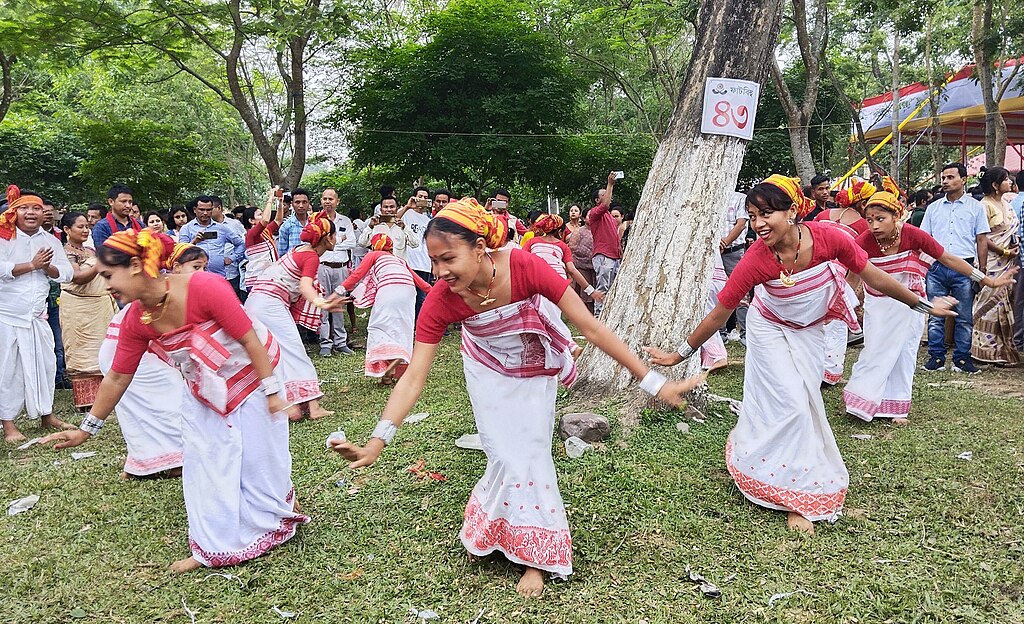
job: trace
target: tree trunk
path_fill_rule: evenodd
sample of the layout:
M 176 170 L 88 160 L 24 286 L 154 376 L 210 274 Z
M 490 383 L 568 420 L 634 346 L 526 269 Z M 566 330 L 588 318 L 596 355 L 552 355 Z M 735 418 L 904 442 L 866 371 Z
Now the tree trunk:
M 0 123 L 4 119 L 14 98 L 14 93 L 12 71 L 12 67 L 16 60 L 14 55 L 7 56 L 0 50 L 0 79 L 2 79 L 2 91 L 0 91 Z
M 942 127 L 939 118 L 939 110 L 936 91 L 939 83 L 935 76 L 932 62 L 933 44 L 934 14 L 929 14 L 926 24 L 925 37 L 925 66 L 929 91 L 929 108 L 931 120 L 931 131 L 929 135 L 933 166 L 933 185 L 939 182 L 943 160 Z
M 999 102 L 995 95 L 996 86 L 994 72 L 995 55 L 994 51 L 998 44 L 992 40 L 993 35 L 992 26 L 993 0 L 976 0 L 972 10 L 972 26 L 971 30 L 972 46 L 976 65 L 975 69 L 982 95 L 983 103 L 986 114 L 985 133 L 986 166 L 1001 166 L 1005 157 L 1006 135 L 1005 122 L 999 110 Z M 998 149 L 1000 130 L 1002 137 L 1002 149 Z
M 729 193 L 733 192 L 747 142 L 737 138 L 702 134 L 700 130 L 704 88 L 706 77 L 724 77 L 763 82 L 778 34 L 782 0 L 751 2 L 744 0 L 702 0 L 694 50 L 666 136 L 658 148 L 637 209 L 629 244 L 619 275 L 608 292 L 601 319 L 634 350 L 647 343 L 674 347 L 704 317 L 712 259 Z M 597 394 L 622 390 L 631 382 L 631 375 L 603 353 L 588 346 L 579 363 L 581 392 Z M 699 358 L 691 358 L 690 370 L 691 374 L 699 364 Z

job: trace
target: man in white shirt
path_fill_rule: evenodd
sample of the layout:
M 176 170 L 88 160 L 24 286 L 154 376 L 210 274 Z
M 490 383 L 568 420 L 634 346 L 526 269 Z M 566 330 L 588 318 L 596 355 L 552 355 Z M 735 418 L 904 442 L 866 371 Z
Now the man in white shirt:
M 42 230 L 43 202 L 39 196 L 8 191 L 10 205 L 0 218 L 0 386 L 3 390 L 3 399 L 0 403 L 0 417 L 6 443 L 20 442 L 25 439 L 13 422 L 23 407 L 31 419 L 41 418 L 42 427 L 71 429 L 75 428 L 52 415 L 56 362 L 54 338 L 46 319 L 49 279 L 65 284 L 73 278 L 73 270 L 60 242 L 52 235 Z
M 356 246 L 356 237 L 351 220 L 346 216 L 337 212 L 339 198 L 336 189 L 326 188 L 321 195 L 322 212 L 336 225 L 336 244 L 334 248 L 325 252 L 321 257 L 318 272 L 318 279 L 325 292 L 330 293 L 340 286 L 350 273 L 351 267 L 351 252 Z M 351 355 L 355 352 L 347 345 L 348 337 L 344 322 L 344 311 L 333 312 L 323 311 L 319 334 L 320 356 L 331 357 L 333 353 Z
M 370 240 L 374 234 L 381 233 L 387 234 L 393 241 L 393 254 L 403 260 L 407 259 L 407 249 L 418 247 L 420 243 L 419 239 L 409 226 L 401 219 L 397 218 L 398 207 L 395 198 L 383 198 L 381 202 L 381 214 L 370 218 L 368 225 L 359 237 L 358 244 L 368 248 Z
M 748 218 L 746 210 L 746 198 L 745 194 L 733 191 L 730 195 L 720 234 L 719 249 L 726 274 L 730 275 L 743 257 L 745 250 L 745 233 L 747 228 Z M 736 320 L 740 341 L 745 345 L 745 326 L 747 306 L 742 304 L 735 310 Z M 725 335 L 725 326 L 720 331 Z
M 406 259 L 410 268 L 429 284 L 434 284 L 431 262 L 423 239 L 427 226 L 432 219 L 431 212 L 432 203 L 429 189 L 424 186 L 419 186 L 413 190 L 413 195 L 397 215 L 414 233 L 418 241 L 418 245 L 414 246 L 408 250 Z M 427 292 L 417 289 L 415 312 L 417 318 Z

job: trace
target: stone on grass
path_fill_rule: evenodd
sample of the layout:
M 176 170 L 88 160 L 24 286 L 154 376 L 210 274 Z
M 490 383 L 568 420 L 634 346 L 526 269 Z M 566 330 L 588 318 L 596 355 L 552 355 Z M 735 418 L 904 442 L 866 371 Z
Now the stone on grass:
M 570 413 L 562 416 L 559 425 L 559 434 L 562 440 L 575 436 L 589 443 L 606 440 L 610 435 L 610 425 L 607 418 L 593 413 Z

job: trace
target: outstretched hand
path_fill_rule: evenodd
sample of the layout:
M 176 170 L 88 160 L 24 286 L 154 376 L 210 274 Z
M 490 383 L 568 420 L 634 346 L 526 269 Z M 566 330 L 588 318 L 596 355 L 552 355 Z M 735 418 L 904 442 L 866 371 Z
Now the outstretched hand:
M 44 445 L 53 442 L 58 442 L 52 447 L 56 450 L 79 446 L 91 437 L 90 434 L 79 429 L 62 431 L 47 436 L 41 439 L 39 443 Z
M 1018 272 L 1020 267 L 1014 266 L 1007 271 L 1002 277 L 996 278 L 988 277 L 987 281 L 991 282 L 988 285 L 993 288 L 1000 288 L 1012 285 L 1017 281 L 1013 278 Z
M 932 316 L 941 317 L 955 317 L 959 314 L 953 309 L 959 302 L 954 298 L 946 296 L 936 297 L 931 300 L 933 308 L 930 313 Z
M 704 383 L 707 377 L 707 372 L 703 372 L 696 376 L 677 381 L 667 381 L 657 395 L 658 399 L 675 407 L 680 406 L 684 400 L 683 396 Z
M 682 358 L 677 352 L 669 352 L 653 346 L 646 346 L 642 348 L 647 354 L 650 361 L 655 364 L 663 366 L 673 366 L 683 361 Z
M 350 461 L 349 468 L 358 468 L 373 465 L 377 459 L 380 453 L 380 448 L 371 445 L 373 441 L 369 442 L 366 447 L 361 447 L 350 442 L 338 440 L 329 441 L 330 449 L 340 454 L 346 459 Z

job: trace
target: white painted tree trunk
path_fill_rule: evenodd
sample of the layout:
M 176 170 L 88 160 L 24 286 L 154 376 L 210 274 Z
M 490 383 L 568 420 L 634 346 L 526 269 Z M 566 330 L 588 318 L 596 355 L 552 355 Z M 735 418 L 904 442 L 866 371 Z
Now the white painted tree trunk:
M 648 343 L 674 349 L 704 316 L 710 271 L 729 194 L 734 191 L 747 142 L 732 137 L 701 135 L 700 126 L 704 86 L 706 77 L 725 77 L 764 82 L 770 54 L 778 36 L 782 0 L 704 0 L 701 6 L 693 55 L 666 137 L 659 145 L 635 215 L 622 267 L 607 296 L 600 319 L 635 350 Z M 579 362 L 581 392 L 600 394 L 624 389 L 632 380 L 630 374 L 602 352 L 588 347 Z M 679 366 L 672 375 L 694 374 L 700 357 L 693 357 L 688 371 Z

